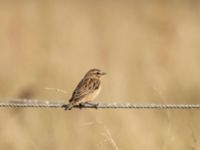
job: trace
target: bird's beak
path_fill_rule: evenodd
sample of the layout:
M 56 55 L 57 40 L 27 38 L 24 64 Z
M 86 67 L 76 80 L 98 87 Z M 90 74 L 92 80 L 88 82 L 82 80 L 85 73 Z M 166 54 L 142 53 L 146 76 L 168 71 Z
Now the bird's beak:
M 108 73 L 102 72 L 101 75 L 106 75 Z

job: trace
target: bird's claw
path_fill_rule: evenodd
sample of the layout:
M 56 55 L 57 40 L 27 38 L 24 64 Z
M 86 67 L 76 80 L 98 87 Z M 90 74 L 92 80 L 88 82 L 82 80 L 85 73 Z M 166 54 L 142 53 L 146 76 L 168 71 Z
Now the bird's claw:
M 95 109 L 98 109 L 99 104 L 97 103 L 98 104 L 94 104 Z
M 67 104 L 63 104 L 61 107 L 65 109 L 69 106 Z
M 79 109 L 82 109 L 84 107 L 84 103 L 80 103 L 79 105 Z

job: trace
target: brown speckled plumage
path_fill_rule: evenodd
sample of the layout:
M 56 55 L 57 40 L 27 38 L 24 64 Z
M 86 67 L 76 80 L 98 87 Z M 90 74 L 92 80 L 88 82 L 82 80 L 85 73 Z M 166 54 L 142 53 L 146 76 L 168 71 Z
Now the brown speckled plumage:
M 71 99 L 70 97 L 69 103 L 67 107 L 65 107 L 65 110 L 71 110 L 73 107 L 75 105 L 86 102 L 94 100 L 99 93 L 101 89 L 101 77 L 106 74 L 105 73 L 98 69 L 92 69 L 88 71 L 84 77 L 79 83 L 75 89 L 73 93 Z

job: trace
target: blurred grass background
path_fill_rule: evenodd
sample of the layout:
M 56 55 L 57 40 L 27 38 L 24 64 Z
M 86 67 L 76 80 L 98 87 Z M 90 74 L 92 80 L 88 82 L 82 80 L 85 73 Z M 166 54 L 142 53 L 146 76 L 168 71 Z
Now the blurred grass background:
M 196 0 L 152 0 L 148 1 L 142 0 L 93 1 L 89 0 L 56 0 L 30 1 L 20 0 L 0 0 L 0 98 L 19 98 L 58 99 L 68 100 L 75 87 L 87 70 L 98 67 L 109 74 L 103 80 L 103 87 L 97 101 L 116 102 L 149 103 L 199 103 L 200 91 L 200 1 Z M 0 149 L 5 150 L 84 150 L 103 149 L 110 150 L 114 149 L 125 150 L 135 149 L 150 150 L 160 149 L 165 150 L 196 150 L 200 148 L 200 123 L 199 118 L 200 112 L 196 110 L 88 110 L 74 110 L 67 112 L 57 109 L 14 109 L 0 108 Z M 67 95 L 46 90 L 43 88 L 55 88 L 67 90 Z

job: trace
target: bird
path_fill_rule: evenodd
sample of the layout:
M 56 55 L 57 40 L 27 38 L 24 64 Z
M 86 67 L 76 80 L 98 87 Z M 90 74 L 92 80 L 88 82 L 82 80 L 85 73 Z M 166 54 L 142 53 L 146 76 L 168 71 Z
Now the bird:
M 107 74 L 99 69 L 90 69 L 85 75 L 81 81 L 79 83 L 73 92 L 68 104 L 62 106 L 66 109 L 64 110 L 70 110 L 76 105 L 80 105 L 86 103 L 90 104 L 92 103 L 88 103 L 93 100 L 97 97 L 100 92 L 101 88 L 101 77 Z

